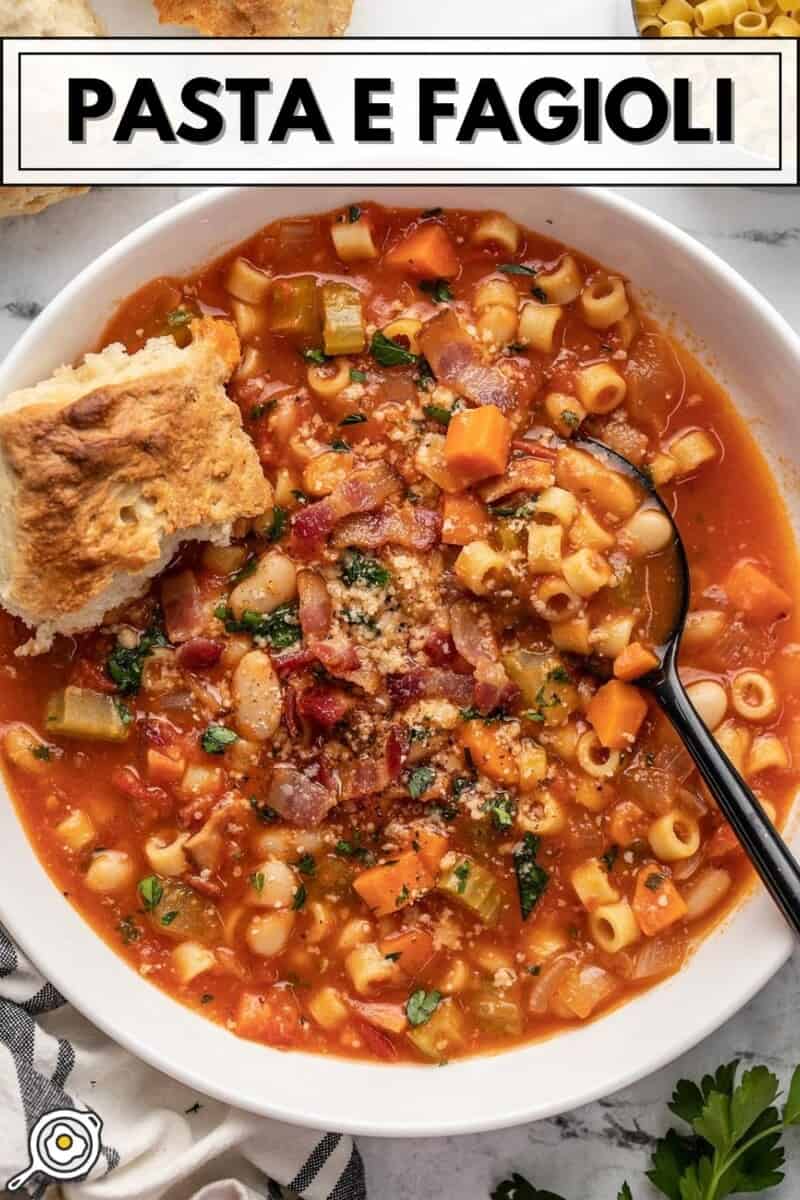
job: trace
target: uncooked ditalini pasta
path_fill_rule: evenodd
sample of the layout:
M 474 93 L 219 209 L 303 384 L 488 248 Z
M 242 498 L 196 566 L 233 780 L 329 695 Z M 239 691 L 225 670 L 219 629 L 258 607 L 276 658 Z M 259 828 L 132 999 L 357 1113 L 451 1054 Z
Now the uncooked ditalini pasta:
M 800 0 L 662 0 L 634 0 L 634 8 L 640 34 L 644 37 L 730 37 L 749 38 L 772 37 L 800 37 Z

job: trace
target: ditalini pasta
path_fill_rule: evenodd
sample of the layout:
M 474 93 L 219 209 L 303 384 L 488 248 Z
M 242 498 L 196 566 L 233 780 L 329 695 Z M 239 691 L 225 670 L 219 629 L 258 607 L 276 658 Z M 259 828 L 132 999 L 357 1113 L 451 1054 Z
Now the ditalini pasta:
M 634 8 L 640 34 L 645 37 L 726 37 L 749 38 L 769 37 L 800 38 L 800 0 L 665 0 L 634 0 Z
M 672 529 L 647 491 L 580 446 L 585 432 L 634 460 L 676 511 L 691 564 L 693 600 L 680 660 L 691 700 L 715 737 L 750 782 L 772 820 L 784 820 L 798 779 L 800 680 L 793 544 L 777 492 L 747 431 L 716 384 L 638 309 L 626 279 L 496 213 L 388 210 L 370 204 L 277 222 L 190 279 L 156 279 L 122 305 L 102 340 L 136 351 L 154 336 L 190 341 L 192 316 L 207 311 L 236 327 L 242 354 L 229 386 L 268 482 L 269 509 L 236 524 L 230 544 L 186 543 L 141 598 L 108 615 L 100 627 L 32 658 L 14 657 L 26 631 L 0 613 L 0 735 L 9 787 L 46 871 L 101 935 L 150 981 L 237 1034 L 269 1045 L 372 1059 L 436 1061 L 516 1044 L 592 1018 L 679 969 L 688 951 L 752 882 L 741 851 L 678 741 L 637 682 L 657 665 L 659 642 L 672 610 Z M 741 24 L 742 0 L 640 2 L 640 16 L 660 27 Z

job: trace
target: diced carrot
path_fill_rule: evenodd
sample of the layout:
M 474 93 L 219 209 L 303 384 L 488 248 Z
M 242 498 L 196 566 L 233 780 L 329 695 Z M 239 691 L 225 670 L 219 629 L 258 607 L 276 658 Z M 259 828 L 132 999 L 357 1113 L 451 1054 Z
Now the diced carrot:
M 235 1017 L 236 1032 L 240 1036 L 278 1046 L 292 1046 L 299 1040 L 302 1026 L 299 1008 L 292 988 L 273 986 L 260 993 L 245 992 L 241 995 Z
M 443 503 L 443 515 L 441 539 L 444 544 L 463 546 L 473 541 L 485 538 L 489 531 L 490 526 L 485 506 L 478 498 L 467 493 L 444 494 Z
M 503 737 L 502 730 L 493 725 L 488 725 L 478 720 L 468 720 L 461 729 L 461 739 L 463 746 L 470 752 L 476 768 L 496 782 L 505 785 L 517 786 L 519 782 L 519 766 L 509 744 Z
M 630 681 L 638 678 L 656 668 L 660 664 L 657 656 L 640 642 L 632 642 L 615 657 L 613 672 L 615 677 L 624 681 Z
M 717 860 L 728 856 L 733 853 L 742 851 L 741 845 L 731 826 L 726 821 L 716 829 L 706 845 L 706 857 L 710 860 Z
M 623 801 L 615 805 L 610 814 L 608 832 L 613 843 L 624 848 L 629 846 L 636 841 L 643 839 L 648 825 L 648 818 L 641 808 L 632 801 Z
M 647 701 L 637 688 L 620 680 L 614 679 L 602 686 L 594 695 L 587 708 L 587 716 L 604 748 L 611 749 L 628 749 L 632 744 L 647 713 Z
M 438 871 L 441 861 L 448 848 L 449 841 L 446 835 L 430 829 L 421 828 L 415 831 L 414 840 L 414 846 L 425 864 L 434 874 Z
M 177 785 L 183 777 L 185 769 L 185 760 L 179 753 L 174 751 L 149 748 L 147 752 L 147 770 L 149 779 L 157 784 L 168 785 Z
M 455 247 L 445 228 L 437 222 L 426 222 L 413 229 L 385 254 L 384 261 L 387 266 L 401 269 L 421 278 L 454 278 L 459 272 L 459 262 Z
M 638 873 L 632 907 L 640 928 L 646 936 L 653 936 L 683 918 L 687 912 L 687 905 L 672 881 L 661 866 L 652 863 L 643 867 Z
M 725 580 L 724 589 L 732 605 L 755 623 L 771 623 L 791 612 L 792 602 L 790 595 L 778 585 L 761 569 L 750 562 L 743 561 L 734 565 Z
M 408 1023 L 403 1006 L 399 1004 L 385 1003 L 370 1003 L 357 1001 L 350 999 L 349 1003 L 352 1010 L 371 1026 L 389 1033 L 399 1034 L 404 1032 L 407 1027 Z
M 353 887 L 369 907 L 379 916 L 389 915 L 415 900 L 420 894 L 432 888 L 436 877 L 420 853 L 410 851 L 400 855 L 396 860 L 369 869 L 363 872 L 354 880 Z
M 414 977 L 420 972 L 433 955 L 434 949 L 432 936 L 426 931 L 421 929 L 410 929 L 389 935 L 380 941 L 379 946 L 381 953 L 385 955 L 398 955 L 397 962 L 400 967 L 407 975 Z
M 449 470 L 467 486 L 480 480 L 502 474 L 507 467 L 511 438 L 511 424 L 496 405 L 489 404 L 470 410 L 464 410 L 453 415 L 450 421 L 445 442 L 445 462 Z

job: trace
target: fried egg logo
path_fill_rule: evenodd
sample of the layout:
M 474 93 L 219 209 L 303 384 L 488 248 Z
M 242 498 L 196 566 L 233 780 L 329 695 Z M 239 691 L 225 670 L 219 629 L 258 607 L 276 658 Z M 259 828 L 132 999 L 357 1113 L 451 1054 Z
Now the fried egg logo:
M 18 1190 L 33 1174 L 40 1173 L 54 1180 L 75 1180 L 88 1173 L 100 1155 L 102 1122 L 94 1111 L 59 1109 L 45 1114 L 34 1125 L 29 1136 L 29 1166 L 7 1182 L 6 1188 L 12 1192 Z

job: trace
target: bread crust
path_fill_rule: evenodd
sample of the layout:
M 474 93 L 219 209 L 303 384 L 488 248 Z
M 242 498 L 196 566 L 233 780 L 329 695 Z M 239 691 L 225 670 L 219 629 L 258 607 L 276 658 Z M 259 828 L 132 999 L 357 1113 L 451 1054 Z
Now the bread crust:
M 36 214 L 56 203 L 85 193 L 90 189 L 80 186 L 64 187 L 9 186 L 0 187 L 0 218 Z
M 192 343 L 180 350 L 171 338 L 156 339 L 130 357 L 118 345 L 91 357 L 78 369 L 61 369 L 49 382 L 8 397 L 0 421 L 0 444 L 5 480 L 0 499 L 5 508 L 4 542 L 10 534 L 14 543 L 0 548 L 6 560 L 0 595 L 4 606 L 33 626 L 42 626 L 36 649 L 51 640 L 54 631 L 70 632 L 95 626 L 104 612 L 141 591 L 181 540 L 197 537 L 228 541 L 233 521 L 258 515 L 270 505 L 270 492 L 252 442 L 243 429 L 239 408 L 226 395 L 224 385 L 240 359 L 236 330 L 226 321 L 204 318 L 192 322 Z
M 102 26 L 87 0 L 0 0 L 0 36 L 70 37 L 87 36 L 101 36 L 103 32 Z
M 350 19 L 352 0 L 154 0 L 161 22 L 192 26 L 207 35 L 221 37 L 337 36 L 343 33 Z

